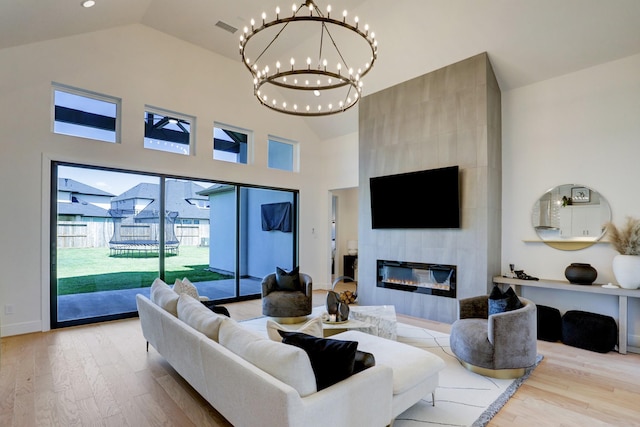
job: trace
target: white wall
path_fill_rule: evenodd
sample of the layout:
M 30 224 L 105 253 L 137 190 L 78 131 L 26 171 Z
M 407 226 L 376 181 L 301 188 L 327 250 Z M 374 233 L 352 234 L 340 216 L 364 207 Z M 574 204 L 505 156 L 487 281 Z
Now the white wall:
M 119 28 L 0 50 L 0 183 L 0 238 L 2 242 L 0 246 L 0 313 L 3 336 L 49 329 L 49 177 L 51 159 L 109 167 L 173 174 L 195 178 L 253 184 L 300 190 L 300 268 L 312 276 L 319 286 L 329 283 L 326 270 L 329 242 L 327 214 L 330 207 L 325 176 L 335 182 L 340 171 L 327 174 L 323 162 L 322 144 L 302 119 L 273 112 L 261 106 L 253 97 L 250 77 L 240 62 L 224 58 L 141 25 L 132 25 Z M 122 144 L 111 144 L 51 133 L 52 103 L 52 81 L 122 98 Z M 196 148 L 191 157 L 143 149 L 143 118 L 145 104 L 195 116 Z M 242 165 L 212 160 L 212 129 L 214 121 L 254 130 L 254 165 Z M 267 140 L 268 134 L 300 142 L 300 174 L 267 168 Z M 4 304 L 13 305 L 14 314 L 5 315 Z
M 640 217 L 640 193 L 637 188 L 640 176 L 640 54 L 512 91 L 502 93 L 503 127 L 503 195 L 502 268 L 505 273 L 510 262 L 529 274 L 542 278 L 564 280 L 564 268 L 572 262 L 591 263 L 598 271 L 597 283 L 615 282 L 611 262 L 616 253 L 608 243 L 601 243 L 580 251 L 564 251 L 553 249 L 541 243 L 527 243 L 522 240 L 535 239 L 536 235 L 531 225 L 531 210 L 536 200 L 547 190 L 559 184 L 573 183 L 586 185 L 601 193 L 610 203 L 614 222 L 620 225 L 628 215 Z M 577 295 L 573 292 L 565 292 L 528 289 L 523 293 L 540 304 L 553 306 L 561 310 L 578 309 L 610 315 L 617 319 L 617 298 L 597 295 Z M 640 300 L 629 298 L 629 345 L 640 346 Z
M 343 225 L 347 231 L 340 230 L 336 237 L 344 242 L 344 249 L 340 248 L 343 243 L 337 242 L 335 274 L 340 274 L 342 270 L 342 257 L 346 252 L 346 242 L 347 238 L 343 236 L 344 232 L 348 234 L 348 229 L 354 226 L 357 228 L 357 194 L 349 200 L 340 200 L 345 197 L 350 197 L 347 189 L 354 189 L 358 187 L 358 169 L 359 165 L 358 152 L 358 133 L 356 132 L 324 141 L 321 162 L 325 168 L 323 179 L 327 189 L 323 197 L 327 200 L 326 223 L 327 227 L 323 232 L 331 238 L 331 221 L 332 215 L 331 206 L 332 196 L 338 195 L 339 199 L 338 211 L 336 214 L 341 217 L 345 214 L 343 210 L 345 205 L 355 206 L 355 212 L 347 213 L 346 219 L 339 218 L 341 222 L 346 221 Z M 323 282 L 329 284 L 324 288 L 329 289 L 332 282 L 331 273 L 331 244 L 324 248 L 327 255 L 327 262 L 324 267 L 325 274 L 321 277 L 323 281 L 318 281 L 314 276 L 314 289 L 319 288 Z M 357 230 L 354 237 L 357 241 Z
M 335 276 L 344 275 L 344 255 L 348 255 L 348 249 L 347 245 L 349 240 L 358 240 L 358 187 L 354 187 L 346 189 L 332 190 L 332 195 L 337 197 L 336 210 L 336 243 Z

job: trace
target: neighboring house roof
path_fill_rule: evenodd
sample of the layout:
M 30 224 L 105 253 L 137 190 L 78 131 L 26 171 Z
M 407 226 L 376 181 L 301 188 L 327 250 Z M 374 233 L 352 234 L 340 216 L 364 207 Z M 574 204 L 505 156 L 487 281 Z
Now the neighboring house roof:
M 67 178 L 58 178 L 58 191 L 62 191 L 87 195 L 92 195 L 112 197 L 115 196 L 114 194 L 107 192 L 71 179 Z
M 203 219 L 209 219 L 209 208 L 198 207 L 195 203 L 201 200 L 201 205 L 208 205 L 208 198 L 198 194 L 205 188 L 190 181 L 166 180 L 166 193 L 165 210 L 169 211 L 178 212 L 178 218 Z M 157 198 L 159 194 L 159 184 L 147 183 L 140 183 L 118 196 L 112 199 L 112 202 L 116 202 L 134 199 L 147 199 L 151 201 L 138 216 L 140 217 L 149 216 L 150 211 L 155 216 L 161 207 Z
M 235 186 L 230 185 L 226 184 L 215 184 L 211 186 L 198 192 L 197 194 L 205 196 L 207 196 L 218 193 L 226 192 L 234 190 Z
M 144 199 L 155 200 L 159 193 L 159 188 L 158 184 L 148 183 L 141 183 L 136 185 L 128 190 L 113 198 L 111 202 L 115 202 L 134 199 Z
M 58 215 L 79 215 L 89 217 L 110 217 L 107 210 L 89 203 L 82 202 L 80 203 L 58 203 Z

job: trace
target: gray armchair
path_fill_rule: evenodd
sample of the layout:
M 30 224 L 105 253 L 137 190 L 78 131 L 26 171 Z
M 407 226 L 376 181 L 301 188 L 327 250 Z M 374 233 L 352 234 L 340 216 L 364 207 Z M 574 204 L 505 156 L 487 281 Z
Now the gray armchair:
M 450 341 L 451 350 L 467 369 L 483 375 L 499 378 L 516 378 L 525 374 L 525 368 L 535 365 L 537 353 L 537 323 L 536 306 L 532 301 L 519 297 L 524 307 L 514 310 L 496 314 L 488 315 L 488 296 L 479 296 L 460 300 L 460 319 L 454 322 L 451 328 Z
M 312 278 L 306 274 L 300 273 L 299 278 L 301 286 L 301 290 L 280 290 L 278 287 L 275 272 L 264 277 L 262 284 L 262 311 L 263 315 L 272 317 L 276 321 L 280 323 L 299 323 L 305 320 L 308 315 L 312 313 Z

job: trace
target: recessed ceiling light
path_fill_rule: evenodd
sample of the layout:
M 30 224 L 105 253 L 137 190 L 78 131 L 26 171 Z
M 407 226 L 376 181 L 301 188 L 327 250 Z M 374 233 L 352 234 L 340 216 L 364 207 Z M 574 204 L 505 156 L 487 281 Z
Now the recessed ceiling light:
M 81 4 L 83 7 L 88 8 L 92 7 L 96 4 L 95 0 L 83 0 Z

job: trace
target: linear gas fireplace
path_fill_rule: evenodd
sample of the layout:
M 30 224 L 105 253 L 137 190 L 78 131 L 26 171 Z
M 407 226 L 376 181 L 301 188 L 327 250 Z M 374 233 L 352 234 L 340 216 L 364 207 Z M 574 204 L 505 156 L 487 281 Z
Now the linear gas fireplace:
M 449 265 L 407 262 L 380 260 L 377 261 L 377 286 L 387 288 L 411 292 L 415 292 L 447 297 L 456 298 L 456 266 Z

